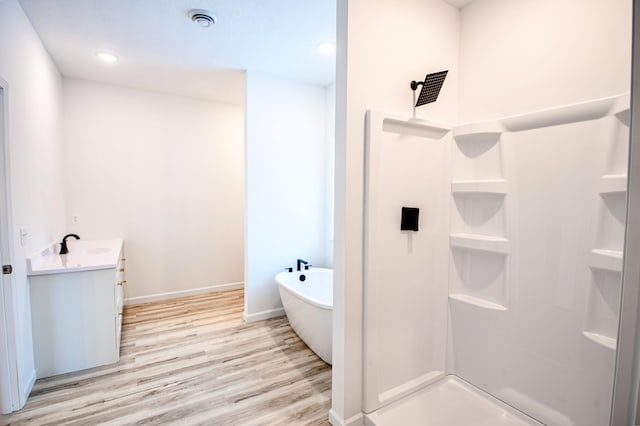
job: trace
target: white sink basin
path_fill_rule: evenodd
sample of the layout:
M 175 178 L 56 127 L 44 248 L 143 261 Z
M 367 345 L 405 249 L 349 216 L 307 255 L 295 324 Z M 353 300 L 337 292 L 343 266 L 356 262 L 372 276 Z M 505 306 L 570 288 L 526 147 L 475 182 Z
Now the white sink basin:
M 86 248 L 79 250 L 74 250 L 69 253 L 72 254 L 79 254 L 90 255 L 103 254 L 109 252 L 113 250 L 112 248 L 104 247 L 92 247 L 90 248 Z
M 28 258 L 27 259 L 27 272 L 28 276 L 93 270 L 102 269 L 115 268 L 118 262 L 121 249 L 123 243 L 122 239 L 113 239 L 111 240 L 74 240 L 68 241 L 69 245 L 69 253 L 64 255 L 59 255 L 59 244 L 55 243 L 38 253 Z

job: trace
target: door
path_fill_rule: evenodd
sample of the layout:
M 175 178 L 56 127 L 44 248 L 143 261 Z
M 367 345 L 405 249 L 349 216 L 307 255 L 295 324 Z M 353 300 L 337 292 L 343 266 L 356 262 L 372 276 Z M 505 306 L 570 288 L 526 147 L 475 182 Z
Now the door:
M 7 155 L 7 131 L 6 127 L 7 95 L 7 83 L 0 78 L 0 262 L 3 266 L 3 272 L 0 276 L 0 412 L 4 414 L 18 409 L 20 403 L 19 398 L 15 337 L 13 323 L 12 283 L 13 278 L 9 269 L 5 271 L 4 264 L 10 269 L 11 259 L 11 243 L 9 222 L 8 193 L 9 184 L 8 180 Z

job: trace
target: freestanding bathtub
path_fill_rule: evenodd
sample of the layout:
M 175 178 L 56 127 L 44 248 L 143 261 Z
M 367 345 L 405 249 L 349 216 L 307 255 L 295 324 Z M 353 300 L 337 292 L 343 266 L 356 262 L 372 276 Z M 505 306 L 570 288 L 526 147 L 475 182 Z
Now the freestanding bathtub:
M 283 272 L 276 275 L 275 279 L 278 284 L 279 291 L 283 306 L 292 328 L 305 343 L 324 361 L 328 364 L 332 364 L 332 322 L 333 300 L 333 270 L 322 268 L 311 268 L 307 270 L 296 272 Z

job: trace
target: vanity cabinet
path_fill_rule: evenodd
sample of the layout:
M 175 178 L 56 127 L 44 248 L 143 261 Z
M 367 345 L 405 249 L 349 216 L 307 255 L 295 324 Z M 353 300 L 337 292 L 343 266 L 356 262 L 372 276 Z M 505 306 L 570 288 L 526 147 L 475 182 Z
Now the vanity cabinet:
M 82 261 L 82 254 L 89 252 L 86 256 L 91 257 L 91 249 L 76 249 L 76 256 L 72 248 L 64 270 L 49 273 L 45 270 L 29 276 L 30 287 L 34 353 L 37 378 L 41 378 L 113 363 L 119 361 L 125 278 L 125 260 L 122 240 L 105 240 L 100 243 L 106 247 L 105 241 L 110 241 L 114 253 L 101 253 L 102 260 L 91 266 L 91 259 Z

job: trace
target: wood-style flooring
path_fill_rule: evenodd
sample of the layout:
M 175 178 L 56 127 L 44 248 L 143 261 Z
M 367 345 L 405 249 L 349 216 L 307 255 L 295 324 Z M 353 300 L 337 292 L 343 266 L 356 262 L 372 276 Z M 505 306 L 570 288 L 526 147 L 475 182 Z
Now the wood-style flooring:
M 327 425 L 331 398 L 331 368 L 316 356 L 294 333 L 285 317 L 247 324 L 243 320 L 243 290 L 235 290 L 144 304 L 127 306 L 124 314 L 120 361 L 116 364 L 38 380 L 24 408 L 17 412 L 0 417 L 0 425 L 118 425 L 141 424 L 212 425 Z

